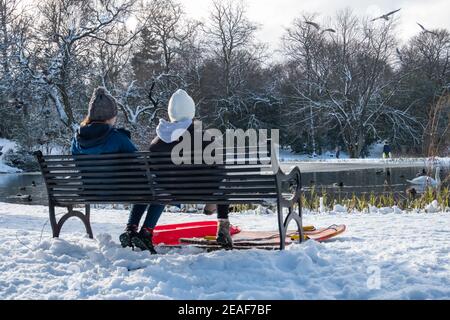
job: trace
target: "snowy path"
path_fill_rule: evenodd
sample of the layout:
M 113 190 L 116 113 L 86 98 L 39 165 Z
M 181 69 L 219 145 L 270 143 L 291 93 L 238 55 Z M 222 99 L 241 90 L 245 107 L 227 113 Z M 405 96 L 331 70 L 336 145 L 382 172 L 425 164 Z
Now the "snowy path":
M 175 250 L 166 254 L 152 257 L 145 253 L 136 253 L 119 247 L 117 239 L 126 220 L 127 212 L 111 210 L 93 210 L 93 225 L 97 238 L 93 241 L 85 238 L 81 223 L 76 220 L 70 221 L 63 230 L 63 240 L 51 240 L 48 225 L 39 244 L 41 229 L 47 218 L 47 207 L 0 204 L 0 299 L 432 299 L 450 299 L 450 214 L 337 214 L 305 215 L 305 223 L 323 227 L 336 223 L 348 224 L 348 232 L 335 240 L 324 244 L 311 242 L 290 247 L 286 252 L 245 251 L 205 253 L 192 249 Z M 251 212 L 232 216 L 232 222 L 248 230 L 276 229 L 275 215 L 257 215 Z M 203 216 L 167 213 L 161 223 L 206 220 Z M 17 236 L 21 237 L 30 250 L 18 243 Z M 128 272 L 128 268 L 146 267 L 140 271 Z

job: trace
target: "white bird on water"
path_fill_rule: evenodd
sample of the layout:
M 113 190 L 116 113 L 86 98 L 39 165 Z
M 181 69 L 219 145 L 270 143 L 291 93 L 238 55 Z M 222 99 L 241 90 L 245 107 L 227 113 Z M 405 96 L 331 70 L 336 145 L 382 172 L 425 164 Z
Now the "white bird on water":
M 436 174 L 435 179 L 432 178 L 428 176 L 421 176 L 416 178 L 412 180 L 406 180 L 410 183 L 414 185 L 427 185 L 435 187 L 441 185 L 440 172 L 440 167 L 437 167 L 436 170 Z

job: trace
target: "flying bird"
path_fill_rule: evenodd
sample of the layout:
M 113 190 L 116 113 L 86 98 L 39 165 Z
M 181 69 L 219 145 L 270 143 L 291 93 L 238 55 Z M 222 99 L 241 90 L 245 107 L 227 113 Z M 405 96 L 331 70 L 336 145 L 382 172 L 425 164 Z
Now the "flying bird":
M 322 31 L 320 33 L 322 34 L 326 32 L 330 32 L 334 33 L 337 31 L 331 28 L 329 28 L 322 30 L 320 25 L 317 23 L 310 21 L 305 21 L 305 23 L 312 26 L 318 30 L 318 31 Z
M 336 33 L 336 30 L 332 29 L 333 28 L 330 28 L 326 29 L 321 32 L 322 34 L 326 32 L 329 32 Z
M 305 21 L 305 23 L 313 26 L 318 30 L 319 30 L 321 29 L 319 24 L 316 23 L 311 21 Z
M 374 21 L 383 19 L 387 21 L 390 19 L 390 16 L 400 11 L 401 9 L 401 8 L 394 11 L 392 11 L 383 15 L 372 20 L 371 19 L 372 23 Z
M 422 30 L 423 32 L 432 34 L 433 35 L 437 36 L 439 35 L 435 32 L 429 30 L 425 28 L 422 24 L 418 23 L 417 23 Z
M 399 48 L 396 48 L 396 50 L 398 57 L 399 58 L 402 63 L 403 61 L 403 55 Z

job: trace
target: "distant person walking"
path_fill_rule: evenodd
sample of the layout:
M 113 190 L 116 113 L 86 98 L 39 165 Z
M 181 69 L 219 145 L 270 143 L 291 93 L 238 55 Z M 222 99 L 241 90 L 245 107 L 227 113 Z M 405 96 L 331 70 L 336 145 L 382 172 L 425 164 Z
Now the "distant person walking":
M 336 159 L 340 159 L 340 154 L 341 150 L 339 146 L 337 147 L 336 148 L 336 156 L 335 154 Z
M 391 147 L 387 141 L 385 141 L 383 149 L 383 159 L 391 159 L 392 157 L 392 152 L 391 154 L 392 150 Z

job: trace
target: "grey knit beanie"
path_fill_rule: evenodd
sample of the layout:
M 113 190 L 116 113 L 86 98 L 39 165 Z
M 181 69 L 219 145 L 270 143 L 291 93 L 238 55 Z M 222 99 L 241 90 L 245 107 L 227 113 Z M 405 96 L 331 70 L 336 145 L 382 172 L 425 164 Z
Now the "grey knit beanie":
M 106 121 L 112 119 L 118 115 L 118 108 L 116 100 L 107 90 L 106 88 L 102 87 L 98 87 L 94 92 L 90 101 L 89 106 L 88 116 L 91 121 Z

